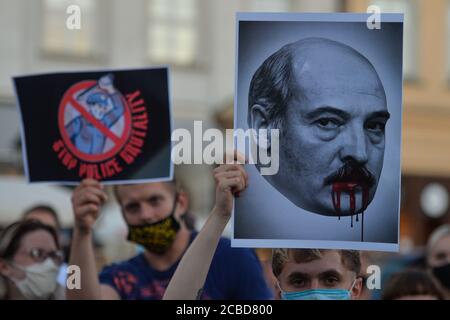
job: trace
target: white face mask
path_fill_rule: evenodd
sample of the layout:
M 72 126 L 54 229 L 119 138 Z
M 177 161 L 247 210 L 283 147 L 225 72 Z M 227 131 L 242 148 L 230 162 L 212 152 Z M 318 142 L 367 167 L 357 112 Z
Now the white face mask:
M 58 267 L 51 258 L 47 258 L 43 263 L 37 263 L 27 267 L 22 267 L 15 264 L 13 265 L 26 273 L 26 277 L 23 280 L 11 279 L 25 298 L 29 300 L 44 300 L 49 298 L 55 291 L 57 287 L 57 277 L 59 269 Z

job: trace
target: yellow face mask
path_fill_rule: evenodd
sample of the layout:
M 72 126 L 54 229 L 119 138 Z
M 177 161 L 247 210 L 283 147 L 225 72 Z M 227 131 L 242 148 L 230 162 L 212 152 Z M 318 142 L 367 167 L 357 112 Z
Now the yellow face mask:
M 176 208 L 177 196 L 175 196 L 175 201 L 171 212 L 169 216 L 157 222 L 153 223 L 138 225 L 128 225 L 129 230 L 127 239 L 146 248 L 147 251 L 158 254 L 164 254 L 171 246 L 180 228 L 180 224 L 174 217 L 175 210 Z

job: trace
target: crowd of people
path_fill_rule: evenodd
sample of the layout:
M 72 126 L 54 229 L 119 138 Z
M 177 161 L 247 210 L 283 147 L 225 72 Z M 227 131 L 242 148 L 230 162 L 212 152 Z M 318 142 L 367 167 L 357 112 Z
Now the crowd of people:
M 10 300 L 19 299 L 71 299 L 207 299 L 258 300 L 281 299 L 292 300 L 319 299 L 383 299 L 387 300 L 406 299 L 450 299 L 450 225 L 442 225 L 432 233 L 424 251 L 425 267 L 408 267 L 384 277 L 378 290 L 369 286 L 370 276 L 367 272 L 367 265 L 380 262 L 372 259 L 373 253 L 349 250 L 274 248 L 271 255 L 271 274 L 265 273 L 254 249 L 232 248 L 229 239 L 222 237 L 222 233 L 232 214 L 233 198 L 241 196 L 250 182 L 242 165 L 234 163 L 217 166 L 213 173 L 215 180 L 215 204 L 206 222 L 199 232 L 192 227 L 192 215 L 188 213 L 189 197 L 177 181 L 113 186 L 113 193 L 128 227 L 128 240 L 144 247 L 145 251 L 129 259 L 106 266 L 98 273 L 94 251 L 94 225 L 107 198 L 104 186 L 98 181 L 86 179 L 72 193 L 72 206 L 74 222 L 69 256 L 65 256 L 61 243 L 61 225 L 56 212 L 50 206 L 40 205 L 25 211 L 20 220 L 4 228 L 0 236 L 0 299 Z M 78 265 L 81 271 L 81 289 L 67 289 L 66 284 L 67 265 Z M 380 264 L 381 274 L 385 265 Z

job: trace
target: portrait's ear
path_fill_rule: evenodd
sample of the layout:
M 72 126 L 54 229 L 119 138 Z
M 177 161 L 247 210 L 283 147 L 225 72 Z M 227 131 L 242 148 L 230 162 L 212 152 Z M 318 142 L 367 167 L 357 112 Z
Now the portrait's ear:
M 258 146 L 266 149 L 270 149 L 270 141 L 269 137 L 271 128 L 268 114 L 267 109 L 257 103 L 250 108 L 250 124 L 252 129 L 256 130 L 256 136 L 258 140 L 257 141 Z M 262 129 L 267 130 L 265 135 L 260 134 Z

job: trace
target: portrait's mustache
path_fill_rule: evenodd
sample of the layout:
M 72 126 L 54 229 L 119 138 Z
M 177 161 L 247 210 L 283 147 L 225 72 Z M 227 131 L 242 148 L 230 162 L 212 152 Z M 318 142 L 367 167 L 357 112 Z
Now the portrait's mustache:
M 360 165 L 353 161 L 348 161 L 339 169 L 334 173 L 333 173 L 324 179 L 324 185 L 326 185 L 338 182 L 351 182 L 356 183 L 361 185 L 365 185 L 370 188 L 370 187 L 374 186 L 376 181 L 374 175 L 366 168 L 362 165 Z

